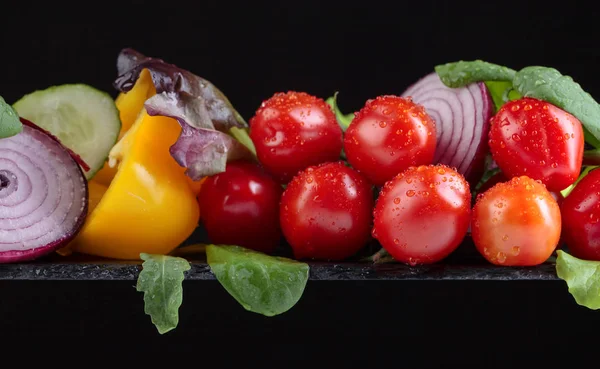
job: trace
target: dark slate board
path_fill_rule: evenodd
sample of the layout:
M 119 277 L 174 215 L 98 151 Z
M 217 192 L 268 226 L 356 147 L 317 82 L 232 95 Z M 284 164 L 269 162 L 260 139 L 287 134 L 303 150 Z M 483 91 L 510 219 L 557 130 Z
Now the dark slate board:
M 362 253 L 350 261 L 337 263 L 327 262 L 310 262 L 310 280 L 482 280 L 557 280 L 554 261 L 533 267 L 503 267 L 490 265 L 475 249 L 469 236 L 462 245 L 446 259 L 433 265 L 411 267 L 400 263 L 382 263 L 376 264 L 359 260 L 379 250 L 380 245 L 368 245 Z M 26 263 L 0 264 L 0 280 L 136 280 L 141 268 L 141 261 L 120 261 L 94 258 L 83 255 L 75 255 L 68 257 L 52 255 L 45 259 Z M 186 280 L 216 280 L 205 260 L 203 255 L 196 258 L 189 258 L 193 268 L 186 272 Z M 206 242 L 204 231 L 200 228 L 184 245 Z M 289 248 L 284 245 L 277 253 L 282 256 L 292 257 Z

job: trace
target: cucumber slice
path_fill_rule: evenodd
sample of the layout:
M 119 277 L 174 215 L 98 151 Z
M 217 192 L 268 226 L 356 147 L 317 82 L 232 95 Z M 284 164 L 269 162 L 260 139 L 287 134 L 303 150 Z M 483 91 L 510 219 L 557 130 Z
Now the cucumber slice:
M 121 127 L 119 112 L 112 97 L 107 93 L 84 84 L 64 84 L 33 92 L 24 96 L 12 105 L 20 116 L 29 120 L 58 137 L 64 145 L 79 155 L 89 165 L 90 170 L 84 174 L 89 181 L 103 166 L 111 149 L 116 143 Z

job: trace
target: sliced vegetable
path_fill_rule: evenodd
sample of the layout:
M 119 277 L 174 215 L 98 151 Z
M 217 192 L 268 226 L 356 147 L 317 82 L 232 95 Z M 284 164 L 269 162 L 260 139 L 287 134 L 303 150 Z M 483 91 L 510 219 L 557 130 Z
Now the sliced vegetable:
M 475 61 L 461 61 L 448 63 L 436 66 L 435 70 L 444 84 L 449 87 L 455 88 L 464 87 L 477 82 L 488 81 L 512 81 L 515 75 L 516 71 L 506 67 L 476 59 Z
M 337 104 L 337 99 L 338 91 L 336 91 L 333 96 L 329 97 L 326 102 L 333 110 L 335 114 L 338 123 L 342 129 L 344 133 L 354 118 L 355 114 L 351 113 L 345 114 L 342 113 Z
M 10 137 L 16 135 L 22 131 L 22 124 L 19 119 L 18 115 L 10 105 L 6 103 L 4 99 L 0 95 L 0 139 Z
M 136 290 L 144 293 L 145 313 L 149 315 L 153 324 L 154 324 L 160 334 L 164 334 L 176 328 L 179 322 L 179 309 L 183 300 L 183 288 L 182 283 L 185 276 L 185 272 L 191 269 L 190 263 L 185 259 L 178 257 L 159 255 L 154 255 L 142 253 L 139 257 L 144 261 L 142 265 L 143 270 L 139 273 Z
M 582 87 L 569 76 L 562 75 L 560 72 L 553 68 L 537 66 L 530 66 L 522 69 L 515 75 L 513 83 L 516 90 L 525 97 L 532 97 L 546 101 L 570 113 L 579 119 L 587 131 L 593 135 L 596 139 L 600 139 L 600 106 L 591 95 L 582 89 Z
M 187 168 L 186 175 L 195 180 L 222 171 L 227 160 L 237 156 L 246 147 L 228 135 L 233 127 L 244 128 L 248 125 L 222 92 L 210 82 L 190 72 L 156 58 L 147 57 L 132 49 L 127 48 L 122 50 L 118 58 L 117 67 L 119 75 L 113 84 L 119 91 L 126 92 L 132 89 L 143 70 L 149 70 L 157 94 L 146 101 L 145 106 L 149 114 L 176 118 L 182 129 L 181 134 L 170 150 L 172 156 L 181 165 Z
M 451 88 L 444 85 L 436 73 L 431 73 L 418 81 L 407 89 L 402 96 L 411 96 L 416 103 L 423 105 L 430 116 L 434 119 L 436 126 L 437 147 L 433 162 L 455 167 L 474 187 L 482 175 L 486 155 L 488 151 L 487 138 L 489 127 L 489 120 L 493 113 L 494 107 L 492 99 L 484 83 L 475 83 L 461 88 Z
M 246 310 L 267 316 L 273 316 L 284 313 L 293 307 L 300 299 L 304 291 L 309 275 L 309 268 L 308 264 L 285 258 L 267 255 L 237 246 L 225 245 L 208 245 L 206 249 L 208 263 L 216 278 L 232 297 Z
M 11 137 L 0 139 L 0 264 L 34 259 L 48 254 L 66 244 L 77 235 L 87 216 L 88 198 L 87 182 L 79 164 L 80 160 L 62 145 L 58 139 L 26 119 L 21 118 L 22 131 Z
M 57 136 L 64 145 L 80 155 L 91 168 L 85 174 L 87 179 L 91 179 L 103 166 L 112 147 L 116 143 L 121 127 L 119 113 L 111 96 L 90 86 L 83 84 L 66 84 L 68 85 L 55 86 L 34 92 L 24 96 L 14 104 L 14 108 L 20 116 L 34 122 L 39 126 Z
M 579 259 L 561 250 L 557 251 L 556 269 L 558 277 L 565 281 L 571 294 L 579 305 L 595 310 L 600 309 L 600 262 L 596 261 L 591 261 Z

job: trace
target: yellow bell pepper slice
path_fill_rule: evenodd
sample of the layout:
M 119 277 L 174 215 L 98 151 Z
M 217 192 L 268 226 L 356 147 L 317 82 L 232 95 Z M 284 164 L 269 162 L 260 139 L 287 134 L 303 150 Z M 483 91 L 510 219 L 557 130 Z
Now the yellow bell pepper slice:
M 199 207 L 188 177 L 169 153 L 169 147 L 176 141 L 181 129 L 179 125 L 174 119 L 160 116 L 149 116 L 143 109 L 133 126 L 127 131 L 111 152 L 111 157 L 120 161 L 116 174 L 95 208 L 89 215 L 80 232 L 71 245 L 74 251 L 97 256 L 118 259 L 139 260 L 142 253 L 168 254 L 188 238 L 197 226 L 199 219 Z M 98 190 L 98 186 L 93 186 L 91 191 Z

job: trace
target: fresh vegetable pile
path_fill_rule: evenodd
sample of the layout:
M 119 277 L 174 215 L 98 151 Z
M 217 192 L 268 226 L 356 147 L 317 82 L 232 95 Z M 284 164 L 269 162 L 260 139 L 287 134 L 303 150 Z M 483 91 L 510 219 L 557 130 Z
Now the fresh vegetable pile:
M 56 253 L 66 257 L 74 253 L 106 258 L 143 261 L 137 288 L 144 293 L 145 309 L 161 334 L 176 328 L 183 295 L 182 282 L 191 265 L 186 256 L 203 254 L 219 282 L 245 309 L 271 317 L 291 309 L 302 296 L 309 274 L 309 261 L 360 260 L 365 263 L 386 260 L 414 266 L 442 262 L 470 237 L 481 257 L 492 265 L 519 268 L 555 261 L 558 276 L 565 281 L 578 304 L 594 309 L 600 308 L 600 170 L 600 106 L 580 85 L 552 68 L 532 66 L 517 71 L 482 61 L 461 61 L 442 65 L 396 95 L 375 96 L 354 113 L 344 114 L 337 105 L 337 92 L 327 99 L 299 91 L 278 92 L 264 100 L 247 122 L 217 86 L 193 73 L 125 48 L 117 59 L 116 100 L 90 86 L 79 84 L 56 86 L 26 95 L 11 106 L 0 98 L 0 263 L 24 262 Z M 185 244 L 200 226 L 206 231 L 211 244 Z

